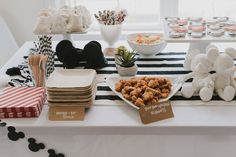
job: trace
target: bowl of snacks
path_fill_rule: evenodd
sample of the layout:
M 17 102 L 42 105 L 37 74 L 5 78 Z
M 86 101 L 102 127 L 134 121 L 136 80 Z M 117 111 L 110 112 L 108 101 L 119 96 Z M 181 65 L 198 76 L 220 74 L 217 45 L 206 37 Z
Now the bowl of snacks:
M 127 37 L 127 39 L 129 46 L 139 54 L 145 56 L 152 56 L 161 52 L 166 46 L 167 45 L 163 38 L 164 36 L 164 34 L 160 33 L 137 33 L 135 34 L 129 34 Z

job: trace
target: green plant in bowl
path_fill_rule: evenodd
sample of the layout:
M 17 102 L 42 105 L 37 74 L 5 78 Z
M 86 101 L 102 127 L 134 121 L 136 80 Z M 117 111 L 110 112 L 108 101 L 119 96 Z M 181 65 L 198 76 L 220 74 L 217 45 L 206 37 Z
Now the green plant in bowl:
M 137 53 L 134 51 L 129 51 L 126 47 L 122 46 L 121 46 L 117 48 L 117 52 L 115 56 L 115 61 L 118 73 L 122 76 L 132 76 L 136 75 L 138 69 L 136 64 L 135 63 L 137 59 Z
M 135 50 L 131 51 L 131 52 L 127 50 L 129 49 L 125 48 L 127 47 L 121 46 L 117 48 L 117 52 L 115 56 L 116 58 L 116 64 L 121 66 L 124 67 L 131 67 L 135 65 L 135 61 L 137 60 L 136 55 L 137 57 L 137 52 L 136 54 Z

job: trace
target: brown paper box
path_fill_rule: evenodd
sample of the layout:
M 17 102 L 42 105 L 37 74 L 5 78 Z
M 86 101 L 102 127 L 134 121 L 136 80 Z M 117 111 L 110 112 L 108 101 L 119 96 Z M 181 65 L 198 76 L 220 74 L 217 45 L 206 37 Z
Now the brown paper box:
M 80 121 L 84 120 L 85 114 L 85 108 L 80 106 L 50 106 L 49 111 L 49 120 L 56 121 Z
M 139 109 L 140 116 L 141 120 L 144 124 L 146 124 L 162 120 L 174 117 L 173 110 L 172 112 L 172 107 L 169 101 L 168 102 L 164 102 L 159 104 L 153 104 L 144 106 Z

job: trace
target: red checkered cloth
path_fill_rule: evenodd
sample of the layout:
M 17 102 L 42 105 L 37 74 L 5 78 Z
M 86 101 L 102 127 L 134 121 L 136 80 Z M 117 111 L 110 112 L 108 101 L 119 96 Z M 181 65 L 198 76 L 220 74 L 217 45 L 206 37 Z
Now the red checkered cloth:
M 45 89 L 41 87 L 9 87 L 4 89 L 2 94 L 0 96 L 0 118 L 14 118 L 33 117 L 37 117 L 40 115 L 42 108 L 45 103 L 46 95 Z

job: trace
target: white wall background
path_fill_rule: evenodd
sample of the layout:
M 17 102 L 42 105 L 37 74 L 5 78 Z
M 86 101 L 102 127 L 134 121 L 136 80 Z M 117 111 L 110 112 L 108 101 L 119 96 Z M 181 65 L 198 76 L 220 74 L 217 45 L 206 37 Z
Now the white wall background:
M 45 0 L 0 0 L 0 16 L 2 16 L 5 20 L 14 36 L 19 46 L 21 46 L 25 41 L 34 39 L 36 37 L 32 32 L 37 15 L 39 10 L 44 7 L 46 6 Z

